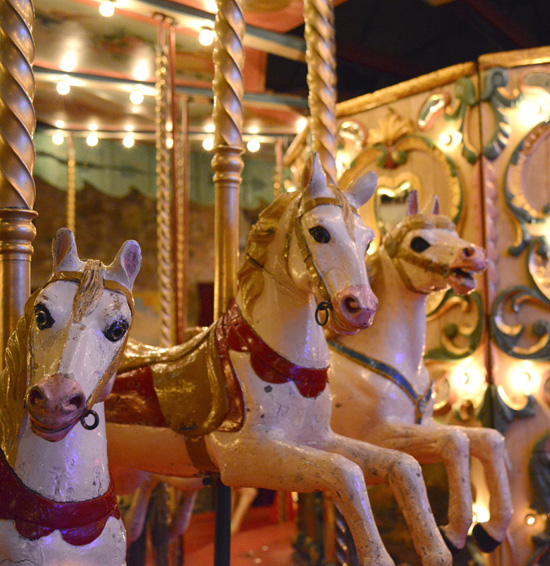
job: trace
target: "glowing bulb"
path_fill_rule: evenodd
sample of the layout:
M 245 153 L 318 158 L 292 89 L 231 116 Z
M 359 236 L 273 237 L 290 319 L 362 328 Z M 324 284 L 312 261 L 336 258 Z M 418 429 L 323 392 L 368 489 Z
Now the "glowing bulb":
M 52 136 L 52 142 L 56 145 L 61 145 L 64 141 L 64 137 L 62 133 L 63 132 L 56 131 Z
M 450 146 L 452 144 L 453 140 L 453 135 L 449 132 L 444 132 L 439 135 L 439 140 L 441 144 L 442 145 L 446 146 Z
M 174 141 L 172 137 L 168 137 L 166 140 L 166 146 L 168 149 L 172 149 L 174 145 Z
M 306 117 L 302 117 L 298 119 L 297 124 L 297 132 L 299 133 L 303 131 L 306 127 L 308 123 L 308 119 Z
M 172 121 L 167 121 L 166 124 L 166 129 L 168 132 L 172 132 L 173 128 L 173 124 Z
M 64 128 L 65 124 L 66 123 L 62 120 L 58 120 L 55 122 L 55 126 L 58 128 Z
M 199 33 L 198 39 L 200 44 L 204 46 L 211 46 L 214 41 L 215 37 L 215 33 L 213 29 L 209 27 L 202 27 Z
M 134 146 L 135 141 L 134 136 L 132 133 L 128 133 L 123 139 L 123 144 L 126 148 L 130 148 Z
M 130 124 L 126 124 L 124 128 L 126 132 L 133 132 L 134 130 L 134 126 Z
M 208 137 L 203 140 L 202 145 L 203 149 L 207 151 L 211 151 L 213 149 L 214 145 L 214 138 L 212 137 Z
M 529 100 L 525 100 L 520 103 L 520 111 L 522 120 L 526 122 L 531 122 L 535 121 L 539 119 L 542 113 L 542 109 L 539 103 Z
M 133 75 L 134 79 L 138 81 L 145 81 L 149 76 L 149 67 L 146 61 L 142 61 L 134 68 Z
M 64 80 L 60 80 L 57 84 L 57 92 L 62 95 L 67 95 L 70 91 L 71 88 L 69 83 L 68 82 Z
M 98 135 L 92 132 L 87 136 L 86 141 L 87 144 L 92 147 L 96 146 L 98 143 Z
M 114 2 L 111 0 L 102 0 L 99 6 L 99 10 L 100 14 L 104 17 L 110 17 L 114 15 L 115 9 Z
M 89 130 L 92 131 L 97 131 L 98 127 L 99 126 L 95 123 L 90 123 L 88 127 Z
M 207 125 L 206 123 L 204 130 L 209 133 L 214 133 L 215 131 L 215 125 L 212 123 L 208 123 Z
M 536 520 L 536 518 L 534 514 L 528 513 L 525 517 L 525 523 L 529 526 L 531 526 L 535 524 Z
M 247 150 L 253 153 L 257 152 L 259 150 L 261 146 L 260 142 L 255 138 L 251 138 L 247 143 Z
M 135 89 L 131 91 L 130 96 L 130 100 L 134 105 L 138 105 L 142 103 L 144 99 L 144 95 L 142 91 L 138 89 Z
M 76 66 L 76 57 L 74 53 L 67 53 L 63 58 L 60 64 L 60 68 L 65 72 L 69 72 L 73 71 Z
M 250 134 L 258 134 L 259 132 L 259 127 L 257 126 L 251 126 L 249 129 Z

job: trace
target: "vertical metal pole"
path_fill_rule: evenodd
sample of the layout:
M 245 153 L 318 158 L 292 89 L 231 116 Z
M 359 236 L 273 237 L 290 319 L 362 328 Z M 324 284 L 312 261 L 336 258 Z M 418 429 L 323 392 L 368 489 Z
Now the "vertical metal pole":
M 171 180 L 170 171 L 170 153 L 167 147 L 167 131 L 169 90 L 168 85 L 168 61 L 166 41 L 166 24 L 163 17 L 159 23 L 156 63 L 156 85 L 157 89 L 156 110 L 157 198 L 157 238 L 159 289 L 161 309 L 160 315 L 161 321 L 161 346 L 169 346 L 175 344 L 175 332 L 173 320 L 174 304 L 174 291 L 172 245 L 172 211 L 170 189 Z
M 215 68 L 213 85 L 214 97 L 213 119 L 215 127 L 214 156 L 212 162 L 215 190 L 215 262 L 214 313 L 217 318 L 223 313 L 236 291 L 236 275 L 238 263 L 238 236 L 239 192 L 241 181 L 243 144 L 242 133 L 244 121 L 242 103 L 244 88 L 242 72 L 244 61 L 243 41 L 245 26 L 241 0 L 217 0 L 217 12 L 215 24 L 216 42 L 213 55 Z M 219 482 L 217 491 L 214 566 L 227 566 L 230 562 L 230 526 L 231 494 L 230 489 Z
M 329 182 L 337 186 L 337 170 L 336 166 L 337 138 L 336 104 L 337 96 L 336 62 L 334 28 L 334 9 L 332 0 L 304 0 L 304 11 L 308 92 L 309 90 L 308 102 L 311 118 L 312 140 L 313 150 L 318 153 Z M 323 545 L 324 559 L 327 563 L 335 558 L 335 524 L 332 509 L 333 504 L 327 494 L 323 494 Z M 307 497 L 319 497 L 314 494 Z
M 334 30 L 334 10 L 332 0 L 304 0 L 305 37 L 306 41 L 306 60 L 308 68 L 307 78 L 309 94 L 308 102 L 312 120 L 313 150 L 317 152 L 330 183 L 336 184 L 337 180 L 336 155 L 337 145 L 336 110 L 336 64 Z
M 67 141 L 68 152 L 67 163 L 67 226 L 75 235 L 76 231 L 76 167 L 74 141 L 73 135 L 69 134 Z
M 32 242 L 36 233 L 32 220 L 37 216 L 33 209 L 35 198 L 35 185 L 32 175 L 35 159 L 33 139 L 36 123 L 33 102 L 35 91 L 35 82 L 32 67 L 34 60 L 34 42 L 31 29 L 34 23 L 34 10 L 32 0 L 0 0 L 0 148 L 0 310 L 2 314 L 2 325 L 0 331 L 0 345 L 3 353 L 9 337 L 23 311 L 24 304 L 30 292 L 30 263 L 32 251 Z

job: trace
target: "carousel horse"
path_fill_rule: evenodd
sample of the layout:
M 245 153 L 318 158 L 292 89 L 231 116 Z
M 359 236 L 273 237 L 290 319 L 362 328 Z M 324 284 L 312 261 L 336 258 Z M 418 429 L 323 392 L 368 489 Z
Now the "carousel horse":
M 317 155 L 305 165 L 301 190 L 279 196 L 261 215 L 249 238 L 244 262 L 238 274 L 239 290 L 223 317 L 185 344 L 164 349 L 134 344 L 128 350 L 107 406 L 109 459 L 113 472 L 128 477 L 128 468 L 170 475 L 187 475 L 216 470 L 226 486 L 305 492 L 328 491 L 338 503 L 351 529 L 361 565 L 391 566 L 393 562 L 380 540 L 368 499 L 366 483 L 389 482 L 406 516 L 424 565 L 451 565 L 451 556 L 434 523 L 418 463 L 411 457 L 337 435 L 330 428 L 331 399 L 328 381 L 329 352 L 322 325 L 328 322 L 335 332 L 351 334 L 371 324 L 377 302 L 368 283 L 364 257 L 374 231 L 364 226 L 356 210 L 373 195 L 376 183 L 372 175 L 358 179 L 346 194 L 328 184 Z
M 141 250 L 135 241 L 125 242 L 112 264 L 106 267 L 98 260 L 81 261 L 78 257 L 73 235 L 68 229 L 61 229 L 56 235 L 53 244 L 53 273 L 49 280 L 30 297 L 6 349 L 4 370 L 2 374 L 0 424 L 1 435 L 0 474 L 0 565 L 88 566 L 97 565 L 121 566 L 125 563 L 126 537 L 108 471 L 103 402 L 109 394 L 126 340 L 133 313 L 132 286 L 141 264 Z
M 463 547 L 472 521 L 472 496 L 470 482 L 470 456 L 479 459 L 483 465 L 491 494 L 489 522 L 475 525 L 473 533 L 480 549 L 489 553 L 502 541 L 511 519 L 512 507 L 507 472 L 504 438 L 497 430 L 437 424 L 432 418 L 434 400 L 432 395 L 433 385 L 423 359 L 426 335 L 426 301 L 429 293 L 450 287 L 459 294 L 466 294 L 475 289 L 476 285 L 473 275 L 486 269 L 486 257 L 482 249 L 460 238 L 453 223 L 439 213 L 439 205 L 436 198 L 431 214 L 418 214 L 418 196 L 414 191 L 407 202 L 408 214 L 384 239 L 380 248 L 368 261 L 373 289 L 379 300 L 376 318 L 372 326 L 352 336 L 340 336 L 328 341 L 331 351 L 331 388 L 333 395 L 332 426 L 338 433 L 382 447 L 402 451 L 414 457 L 421 463 L 443 462 L 448 476 L 449 498 L 448 524 L 440 528 L 452 551 Z

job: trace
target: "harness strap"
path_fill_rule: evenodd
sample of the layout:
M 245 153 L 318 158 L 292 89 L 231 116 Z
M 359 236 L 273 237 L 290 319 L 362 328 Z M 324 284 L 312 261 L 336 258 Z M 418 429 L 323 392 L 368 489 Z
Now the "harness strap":
M 423 395 L 418 395 L 408 380 L 394 368 L 383 362 L 367 356 L 361 353 L 351 349 L 336 341 L 328 340 L 329 347 L 351 360 L 389 380 L 400 388 L 409 398 L 413 403 L 415 407 L 415 424 L 420 424 L 427 407 L 428 403 L 432 396 L 434 382 L 431 379 Z

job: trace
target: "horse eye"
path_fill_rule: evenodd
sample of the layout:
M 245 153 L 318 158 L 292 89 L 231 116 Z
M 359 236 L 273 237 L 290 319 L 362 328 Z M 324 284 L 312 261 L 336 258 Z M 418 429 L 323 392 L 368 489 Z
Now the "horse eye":
M 315 226 L 310 229 L 309 232 L 317 243 L 328 243 L 332 240 L 330 234 L 328 230 L 322 226 Z
M 428 248 L 429 248 L 431 244 L 423 238 L 419 236 L 412 238 L 412 240 L 410 246 L 413 251 L 420 253 L 424 251 Z
M 54 320 L 46 306 L 42 302 L 34 306 L 35 319 L 38 329 L 43 330 L 52 327 L 55 321 Z
M 105 336 L 108 340 L 112 342 L 116 342 L 122 339 L 126 333 L 128 329 L 128 322 L 123 319 L 119 319 L 121 320 L 116 320 L 105 330 L 103 332 Z

